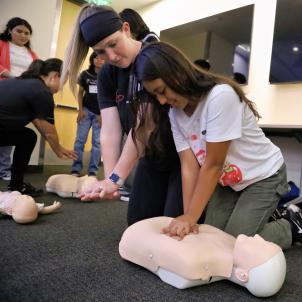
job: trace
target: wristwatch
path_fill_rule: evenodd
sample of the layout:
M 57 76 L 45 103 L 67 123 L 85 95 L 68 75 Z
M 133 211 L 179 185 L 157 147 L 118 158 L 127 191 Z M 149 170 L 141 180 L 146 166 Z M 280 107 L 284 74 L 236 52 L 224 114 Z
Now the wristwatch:
M 113 173 L 109 176 L 109 178 L 113 183 L 118 185 L 121 186 L 124 184 L 124 180 L 119 177 L 121 176 L 117 175 L 119 174 Z

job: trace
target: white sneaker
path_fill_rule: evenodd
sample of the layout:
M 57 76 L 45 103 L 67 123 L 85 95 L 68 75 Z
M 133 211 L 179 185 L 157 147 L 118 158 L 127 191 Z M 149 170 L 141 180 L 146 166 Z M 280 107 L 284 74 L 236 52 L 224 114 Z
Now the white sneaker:
M 120 196 L 120 200 L 123 201 L 129 202 L 130 198 L 130 192 L 125 189 L 122 187 L 120 187 L 119 190 Z
M 2 180 L 9 181 L 11 180 L 11 174 L 6 174 L 2 176 L 0 176 L 0 177 Z

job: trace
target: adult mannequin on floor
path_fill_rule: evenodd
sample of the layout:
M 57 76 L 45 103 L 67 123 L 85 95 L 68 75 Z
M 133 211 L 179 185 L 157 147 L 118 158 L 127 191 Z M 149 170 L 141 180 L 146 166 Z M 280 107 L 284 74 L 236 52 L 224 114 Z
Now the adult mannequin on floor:
M 141 149 L 138 153 L 131 135 L 131 129 L 135 118 L 130 104 L 133 99 L 133 94 L 141 88 L 131 73 L 132 65 L 142 46 L 142 42 L 133 40 L 128 22 L 123 22 L 117 13 L 109 7 L 103 6 L 87 5 L 82 7 L 75 25 L 73 34 L 65 55 L 61 82 L 64 83 L 68 76 L 72 91 L 76 91 L 76 77 L 80 66 L 88 51 L 88 47 L 92 47 L 107 63 L 102 68 L 98 76 L 98 82 L 99 102 L 102 119 L 101 141 L 104 169 L 106 179 L 100 182 L 82 195 L 83 200 L 115 198 L 119 196 L 118 190 L 132 169 L 139 160 L 131 192 L 128 210 L 128 223 L 131 224 L 142 219 L 161 215 L 176 216 L 182 212 L 181 176 L 178 157 L 174 145 L 167 113 L 169 108 L 165 106 L 160 108 L 161 115 L 166 122 L 165 127 L 160 128 L 153 122 L 156 116 L 149 120 L 147 134 L 140 143 Z M 120 150 L 122 135 L 122 133 L 129 133 L 121 155 Z M 146 94 L 144 105 L 155 104 L 153 100 Z
M 251 237 L 240 235 L 236 238 L 212 226 L 204 224 L 198 226 L 195 233 L 187 236 L 180 242 L 168 236 L 161 234 L 161 230 L 173 220 L 168 217 L 156 217 L 137 222 L 126 229 L 122 236 L 119 246 L 119 251 L 122 258 L 144 267 L 159 276 L 164 282 L 181 289 L 227 279 L 247 288 L 254 295 L 260 297 L 268 297 L 277 293 L 284 282 L 286 271 L 286 263 L 284 255 L 280 247 L 274 243 L 266 241 L 258 235 Z
M 45 61 L 39 60 L 35 60 L 23 74 L 17 78 L 0 81 L 0 93 L 1 97 L 0 112 L 0 146 L 15 146 L 13 157 L 12 172 L 11 180 L 8 186 L 8 191 L 18 191 L 23 194 L 34 196 L 41 194 L 43 190 L 37 189 L 31 185 L 23 182 L 25 171 L 36 143 L 37 137 L 36 133 L 31 129 L 25 127 L 28 123 L 32 122 L 37 129 L 48 142 L 50 146 L 57 156 L 62 159 L 77 159 L 76 152 L 68 150 L 61 146 L 54 123 L 54 105 L 53 94 L 59 90 L 62 61 L 56 58 L 52 58 Z
M 49 214 L 55 211 L 61 207 L 61 203 L 56 201 L 52 205 L 48 206 L 44 206 L 44 204 L 40 203 L 36 203 L 32 197 L 27 195 L 22 195 L 20 192 L 15 191 L 11 192 L 0 192 L 0 213 L 6 215 L 11 216 L 16 223 L 22 224 L 26 224 L 34 222 L 38 217 L 39 214 Z
M 0 35 L 0 80 L 7 79 L 18 76 L 27 69 L 31 62 L 37 58 L 36 53 L 31 49 L 30 40 L 32 33 L 32 26 L 25 20 L 18 17 L 14 17 L 8 21 L 5 30 Z M 11 176 L 11 164 L 10 155 L 13 148 L 9 146 L 7 147 L 0 147 L 0 178 L 6 180 L 10 180 Z
M 177 236 L 182 239 L 193 231 L 201 215 L 205 212 L 205 223 L 216 227 L 236 237 L 240 234 L 251 236 L 258 234 L 266 240 L 276 243 L 284 249 L 289 248 L 294 241 L 302 241 L 302 212 L 289 207 L 286 214 L 275 221 L 268 221 L 277 207 L 281 196 L 288 191 L 286 169 L 281 151 L 264 134 L 257 122 L 259 115 L 254 104 L 245 95 L 239 85 L 227 78 L 204 71 L 191 62 L 182 52 L 168 43 L 155 42 L 144 47 L 136 59 L 135 68 L 137 79 L 142 83 L 146 90 L 157 98 L 158 104 L 171 106 L 169 114 L 174 140 L 181 162 L 182 175 L 186 175 L 182 183 L 184 195 L 184 214 L 174 219 L 163 231 L 171 236 Z M 133 134 L 140 133 L 144 120 L 140 120 Z M 148 111 L 141 115 L 148 118 Z

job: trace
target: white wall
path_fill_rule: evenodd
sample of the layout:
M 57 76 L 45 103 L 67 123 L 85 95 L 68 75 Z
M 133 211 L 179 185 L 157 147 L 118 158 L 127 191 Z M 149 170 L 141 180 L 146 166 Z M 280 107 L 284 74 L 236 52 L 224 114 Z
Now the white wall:
M 32 49 L 37 53 L 39 58 L 44 59 L 54 56 L 55 52 L 60 15 L 61 7 L 61 0 L 49 0 L 45 1 L 37 0 L 28 0 L 24 1 L 20 0 L 0 0 L 0 24 L 1 32 L 3 31 L 8 20 L 14 17 L 20 17 L 26 20 L 31 24 L 33 31 L 31 42 Z M 32 165 L 37 165 L 41 164 L 41 150 L 43 152 L 44 142 L 41 138 L 40 134 L 36 131 L 38 135 L 38 140 L 32 155 L 30 163 Z M 31 124 L 31 128 L 35 129 Z
M 164 0 L 147 7 L 140 12 L 148 25 L 152 30 L 158 33 L 162 30 L 230 10 L 247 5 L 254 4 L 254 20 L 253 25 L 249 77 L 249 82 L 245 90 L 247 94 L 257 105 L 258 109 L 263 117 L 260 123 L 269 124 L 294 125 L 302 125 L 302 84 L 286 84 L 270 85 L 269 81 L 270 63 L 273 35 L 276 4 L 276 0 L 186 0 L 185 2 L 181 0 Z
M 254 4 L 254 18 L 253 22 L 250 64 L 248 85 L 244 88 L 249 98 L 255 102 L 260 113 L 262 115 L 261 124 L 286 126 L 297 126 L 302 127 L 302 84 L 286 84 L 270 85 L 269 80 L 271 52 L 272 48 L 276 5 L 276 0 L 186 0 L 185 2 L 181 0 L 163 0 L 141 10 L 140 12 L 146 22 L 151 29 L 159 34 L 160 31 L 186 23 L 244 6 Z M 284 155 L 288 170 L 288 178 L 294 181 L 299 185 L 301 180 L 302 150 L 301 145 L 294 139 L 279 138 L 273 140 L 281 149 Z

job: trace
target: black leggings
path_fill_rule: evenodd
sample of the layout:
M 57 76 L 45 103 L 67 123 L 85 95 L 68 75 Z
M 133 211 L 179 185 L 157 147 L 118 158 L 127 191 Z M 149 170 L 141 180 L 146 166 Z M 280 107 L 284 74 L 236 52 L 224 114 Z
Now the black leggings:
M 37 139 L 37 135 L 32 129 L 24 127 L 20 129 L 14 130 L 6 130 L 0 129 L 0 146 L 15 146 L 13 157 L 11 173 L 11 181 L 9 186 L 13 187 L 17 187 L 21 185 L 23 181 L 25 170 L 28 165 L 31 155 L 36 143 Z
M 179 161 L 176 162 L 174 167 L 167 171 L 163 171 L 159 170 L 157 165 L 147 158 L 144 158 L 139 161 L 132 186 L 130 199 L 128 207 L 128 224 L 130 225 L 138 221 L 149 218 L 160 216 L 164 216 L 175 217 L 183 214 L 182 190 L 181 179 L 181 170 Z

